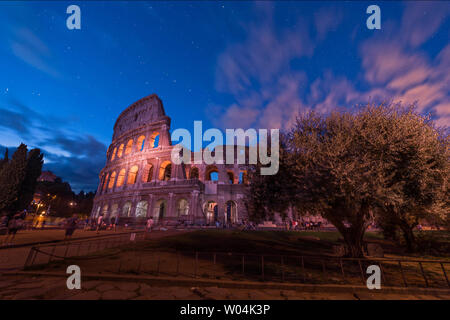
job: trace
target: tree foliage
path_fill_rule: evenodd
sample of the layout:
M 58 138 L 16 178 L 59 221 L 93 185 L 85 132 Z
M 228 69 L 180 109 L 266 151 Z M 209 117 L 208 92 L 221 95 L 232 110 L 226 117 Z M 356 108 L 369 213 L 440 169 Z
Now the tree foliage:
M 25 144 L 21 144 L 14 153 L 10 161 L 9 161 L 3 165 L 0 174 L 0 211 L 10 215 L 18 208 L 19 193 L 26 175 L 27 161 L 27 147 Z
M 350 256 L 363 256 L 362 243 L 365 230 L 374 216 L 385 223 L 386 228 L 396 226 L 400 227 L 408 241 L 413 242 L 412 229 L 420 219 L 433 217 L 443 219 L 448 211 L 449 144 L 448 135 L 436 128 L 431 120 L 417 113 L 413 107 L 404 108 L 399 105 L 369 105 L 354 112 L 334 112 L 326 116 L 312 112 L 307 113 L 298 117 L 295 124 L 285 137 L 279 174 L 266 177 L 255 174 L 251 176 L 252 190 L 256 191 L 257 207 L 267 213 L 274 211 L 279 212 L 283 207 L 290 206 L 303 213 L 320 214 L 337 228 L 342 235 Z M 253 200 L 250 195 L 249 202 Z

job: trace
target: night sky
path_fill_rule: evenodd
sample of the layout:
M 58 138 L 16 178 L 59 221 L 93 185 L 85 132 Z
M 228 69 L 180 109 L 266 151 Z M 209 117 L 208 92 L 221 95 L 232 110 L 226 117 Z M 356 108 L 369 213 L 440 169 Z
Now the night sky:
M 30 147 L 40 147 L 45 154 L 45 169 L 50 170 L 70 183 L 75 191 L 96 189 L 99 171 L 105 164 L 107 147 L 110 143 L 116 118 L 128 106 L 143 97 L 155 92 L 163 101 L 166 112 L 172 119 L 172 129 L 181 128 L 193 130 L 193 120 L 203 120 L 203 127 L 234 128 L 288 128 L 298 112 L 314 109 L 325 113 L 337 108 L 348 108 L 369 102 L 398 101 L 417 104 L 421 112 L 430 113 L 439 125 L 448 126 L 450 122 L 450 4 L 444 1 L 423 3 L 418 1 L 396 2 L 371 1 L 325 2 L 284 1 L 278 2 L 207 1 L 131 2 L 42 2 L 0 1 L 0 152 L 6 147 L 15 148 L 23 141 Z M 369 30 L 366 26 L 366 7 L 375 3 L 381 7 L 381 30 Z M 81 30 L 68 30 L 66 26 L 66 9 L 71 3 L 81 7 Z

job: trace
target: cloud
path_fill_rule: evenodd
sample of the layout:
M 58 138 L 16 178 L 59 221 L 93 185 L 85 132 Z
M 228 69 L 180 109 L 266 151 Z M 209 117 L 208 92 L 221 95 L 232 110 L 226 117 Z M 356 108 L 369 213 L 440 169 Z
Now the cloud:
M 440 27 L 443 22 L 450 12 L 450 7 L 447 3 L 438 1 L 420 2 L 411 1 L 413 2 L 408 3 L 404 11 L 402 21 L 400 33 L 404 44 L 414 47 L 420 46 L 428 40 Z
M 18 58 L 34 68 L 56 78 L 61 77 L 61 74 L 54 68 L 49 63 L 52 57 L 51 53 L 47 46 L 30 30 L 26 28 L 21 28 L 13 30 L 13 39 L 10 45 L 12 53 Z
M 229 126 L 287 128 L 299 112 L 312 109 L 325 113 L 338 109 L 351 108 L 358 104 L 400 102 L 407 104 L 416 103 L 420 111 L 426 113 L 431 112 L 439 125 L 450 125 L 450 103 L 448 85 L 450 81 L 450 44 L 440 50 L 434 59 L 420 49 L 420 45 L 424 44 L 439 30 L 449 13 L 449 7 L 443 4 L 407 3 L 401 22 L 387 21 L 383 24 L 384 33 L 377 33 L 358 44 L 360 60 L 355 60 L 354 64 L 361 62 L 359 74 L 352 79 L 345 75 L 338 75 L 332 69 L 318 70 L 319 76 L 310 79 L 307 73 L 290 68 L 292 61 L 302 59 L 306 62 L 316 59 L 313 54 L 318 43 L 324 40 L 329 32 L 338 28 L 343 19 L 343 14 L 340 10 L 321 9 L 315 14 L 313 23 L 315 27 L 317 37 L 313 41 L 309 36 L 309 32 L 306 18 L 300 19 L 295 29 L 277 30 L 273 23 L 273 10 L 265 10 L 262 22 L 247 22 L 244 27 L 247 35 L 246 40 L 230 44 L 218 58 L 216 74 L 216 87 L 218 91 L 230 94 L 234 101 L 227 106 L 216 106 L 215 110 L 220 113 L 213 120 L 217 126 Z
M 212 121 L 215 125 L 221 127 L 250 127 L 279 128 L 292 119 L 302 105 L 297 93 L 306 80 L 304 73 L 285 71 L 290 69 L 291 62 L 302 57 L 310 57 L 315 49 L 309 34 L 308 25 L 300 20 L 293 29 L 276 32 L 270 7 L 264 6 L 262 11 L 258 5 L 258 12 L 262 13 L 264 19 L 258 22 L 251 22 L 244 25 L 247 37 L 243 42 L 230 44 L 218 58 L 216 72 L 216 89 L 220 92 L 230 93 L 236 101 L 232 105 L 219 107 L 223 113 Z
M 101 142 L 91 135 L 81 135 L 61 128 L 69 122 L 65 119 L 59 119 L 36 112 L 19 101 L 15 99 L 10 99 L 7 107 L 0 108 L 0 127 L 11 130 L 17 134 L 23 142 L 29 146 L 29 149 L 36 147 L 41 149 L 44 154 L 44 170 L 50 170 L 63 179 L 71 184 L 73 190 L 77 191 L 84 190 L 96 190 L 98 182 L 98 174 L 103 167 L 106 160 L 105 156 L 107 147 Z M 11 155 L 16 146 L 8 146 Z M 5 146 L 0 146 L 0 150 L 4 150 Z
M 343 13 L 341 9 L 335 7 L 333 8 L 328 7 L 326 8 L 324 7 L 315 12 L 314 17 L 315 28 L 316 28 L 318 40 L 323 40 L 329 32 L 335 31 L 341 23 L 343 19 Z

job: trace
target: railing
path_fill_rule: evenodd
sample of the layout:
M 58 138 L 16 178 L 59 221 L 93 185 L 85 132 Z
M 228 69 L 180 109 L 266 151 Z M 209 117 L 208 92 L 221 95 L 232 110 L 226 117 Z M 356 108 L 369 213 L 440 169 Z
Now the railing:
M 77 264 L 86 272 L 146 274 L 157 276 L 204 278 L 243 281 L 266 281 L 319 284 L 346 284 L 366 286 L 367 277 L 366 268 L 370 265 L 376 265 L 380 268 L 382 286 L 424 287 L 429 288 L 450 288 L 447 270 L 450 261 L 434 260 L 375 258 L 344 258 L 328 256 L 262 255 L 257 254 L 217 252 L 159 251 L 137 245 L 138 241 L 147 239 L 145 232 L 132 233 L 95 240 L 75 241 L 69 243 L 32 247 L 23 268 L 28 269 L 34 266 L 45 266 L 52 262 L 69 260 Z M 101 264 L 97 263 L 102 259 L 106 259 L 107 263 L 103 260 Z M 119 251 L 109 250 L 116 247 Z
M 107 249 L 120 247 L 131 242 L 135 242 L 146 239 L 147 234 L 143 231 L 136 231 L 133 232 L 117 235 L 106 236 L 93 239 L 75 240 L 48 245 L 40 245 L 31 247 L 24 265 L 24 269 L 37 265 L 47 264 L 55 260 L 60 259 L 64 260 L 68 258 L 87 256 L 86 259 L 93 259 L 101 257 L 99 256 L 90 256 L 95 252 L 99 252 Z M 48 259 L 44 261 L 43 256 Z

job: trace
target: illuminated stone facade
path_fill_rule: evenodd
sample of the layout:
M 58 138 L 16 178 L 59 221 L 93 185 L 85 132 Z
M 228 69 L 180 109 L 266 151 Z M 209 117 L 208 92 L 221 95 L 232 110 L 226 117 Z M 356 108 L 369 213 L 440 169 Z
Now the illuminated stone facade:
M 171 158 L 172 145 L 169 132 L 171 119 L 165 114 L 162 102 L 157 95 L 153 94 L 132 104 L 119 116 L 115 124 L 112 142 L 107 152 L 107 161 L 99 176 L 100 181 L 94 203 L 92 218 L 102 214 L 106 220 L 119 215 L 120 224 L 146 221 L 147 217 L 152 216 L 157 224 L 214 224 L 216 220 L 225 223 L 241 223 L 247 216 L 243 202 L 243 198 L 246 187 L 246 166 L 235 164 L 227 165 L 221 164 L 209 165 L 203 163 L 177 165 L 172 163 Z

